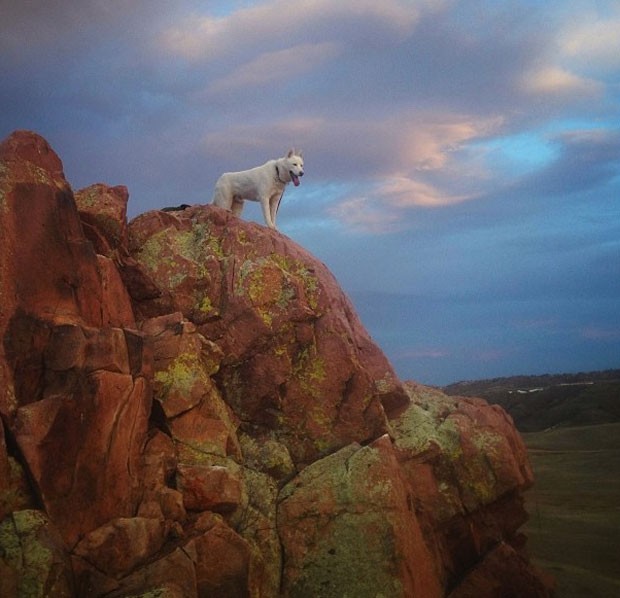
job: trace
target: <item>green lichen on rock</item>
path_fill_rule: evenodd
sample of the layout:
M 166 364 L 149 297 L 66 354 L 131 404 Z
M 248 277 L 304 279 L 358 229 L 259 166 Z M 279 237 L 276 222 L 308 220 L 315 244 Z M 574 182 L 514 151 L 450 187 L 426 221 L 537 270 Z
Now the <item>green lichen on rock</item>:
M 499 471 L 506 466 L 505 460 L 513 454 L 502 434 L 471 415 L 472 406 L 468 403 L 448 396 L 432 388 L 417 386 L 409 389 L 411 403 L 403 413 L 389 422 L 395 446 L 413 458 L 422 458 L 429 454 L 441 499 L 436 505 L 436 515 L 441 519 L 446 519 L 458 513 L 472 512 L 497 500 L 511 482 L 504 488 L 498 480 Z M 481 406 L 483 410 L 490 407 Z
M 29 491 L 29 484 L 22 466 L 13 456 L 8 456 L 8 462 L 9 468 L 8 483 L 3 491 L 0 491 L 0 513 L 7 513 L 32 508 L 34 500 Z
M 157 398 L 163 402 L 165 402 L 167 395 L 174 390 L 180 394 L 185 396 L 189 399 L 191 393 L 197 382 L 202 382 L 210 386 L 209 376 L 204 371 L 202 364 L 198 355 L 191 353 L 182 353 L 173 360 L 166 369 L 157 371 L 154 376 L 154 380 L 161 385 L 161 390 L 158 394 Z
M 235 293 L 239 296 L 247 296 L 254 305 L 263 305 L 269 303 L 274 303 L 279 291 L 275 286 L 269 287 L 266 278 L 266 273 L 271 265 L 269 258 L 260 258 L 258 259 L 248 259 L 244 260 L 239 269 L 236 279 L 236 284 Z
M 387 452 L 353 443 L 337 452 L 311 464 L 281 491 L 279 498 L 280 507 L 278 522 L 285 552 L 286 595 L 293 597 L 319 596 L 327 598 L 358 597 L 404 597 L 404 591 L 397 569 L 403 556 L 402 514 L 407 512 L 405 496 L 390 472 L 390 458 Z
M 205 260 L 214 257 L 218 259 L 224 259 L 224 254 L 221 244 L 221 240 L 217 237 L 211 234 L 210 228 L 208 223 L 200 222 L 195 222 L 190 230 L 186 231 L 179 231 L 173 240 L 175 244 L 179 254 L 198 263 L 202 263 Z
M 246 259 L 239 268 L 235 283 L 235 295 L 240 296 L 247 296 L 254 305 L 275 311 L 284 312 L 295 302 L 307 305 L 310 309 L 315 311 L 318 307 L 319 285 L 316 275 L 303 263 L 283 255 L 273 253 L 267 256 Z
M 207 224 L 196 223 L 188 230 L 175 230 L 168 228 L 158 231 L 147 238 L 137 251 L 136 258 L 152 273 L 170 270 L 171 274 L 167 275 L 166 286 L 172 291 L 183 283 L 190 274 L 186 269 L 191 268 L 191 277 L 196 278 L 209 278 L 207 262 L 214 259 L 221 260 L 223 256 L 220 240 L 211 234 Z
M 267 473 L 277 479 L 281 479 L 291 475 L 294 471 L 294 465 L 287 447 L 283 443 L 271 438 L 257 440 L 243 433 L 240 437 L 240 441 L 246 466 L 258 471 Z
M 27 179 L 33 180 L 37 183 L 44 185 L 53 186 L 57 186 L 57 180 L 48 170 L 37 165 L 31 162 L 24 162 L 25 165 L 28 171 L 28 175 Z
M 76 193 L 76 202 L 79 207 L 93 208 L 98 206 L 101 196 L 101 187 L 97 185 L 93 185 L 89 187 L 81 190 Z
M 380 531 L 384 524 L 380 515 L 372 513 L 364 514 L 343 513 L 328 525 L 330 538 L 321 541 L 314 547 L 312 560 L 305 565 L 302 572 L 291 585 L 288 594 L 292 598 L 306 598 L 310 596 L 320 596 L 324 598 L 382 598 L 403 597 L 403 588 L 400 581 L 387 565 L 392 548 L 392 538 L 387 534 Z
M 147 238 L 138 251 L 137 256 L 141 264 L 145 266 L 150 273 L 155 273 L 164 265 L 171 266 L 174 262 L 173 258 L 169 255 L 168 240 L 168 230 L 161 230 Z
M 200 311 L 207 315 L 217 315 L 219 312 L 213 304 L 211 299 L 209 295 L 204 295 L 198 303 Z
M 411 402 L 405 411 L 396 418 L 391 419 L 390 424 L 394 437 L 395 446 L 412 454 L 419 454 L 429 449 L 433 443 L 440 447 L 442 451 L 454 458 L 458 458 L 461 453 L 460 442 L 460 437 L 453 422 L 448 417 L 456 408 L 454 400 L 439 392 L 429 388 L 425 388 L 414 393 L 410 393 Z
M 14 512 L 0 523 L 0 546 L 5 564 L 13 571 L 17 580 L 17 595 L 26 597 L 71 596 L 66 565 L 60 544 L 55 545 L 54 534 L 50 529 L 50 523 L 45 514 L 36 510 L 23 510 Z
M 293 365 L 293 374 L 295 378 L 299 383 L 303 391 L 316 398 L 320 398 L 320 389 L 319 384 L 326 379 L 326 364 L 324 359 L 314 346 L 308 346 L 299 351 Z
M 315 272 L 308 268 L 307 264 L 303 262 L 285 255 L 275 253 L 271 255 L 271 259 L 280 266 L 282 270 L 297 278 L 302 284 L 304 290 L 305 298 L 310 308 L 316 312 L 319 303 L 320 289 L 319 281 Z

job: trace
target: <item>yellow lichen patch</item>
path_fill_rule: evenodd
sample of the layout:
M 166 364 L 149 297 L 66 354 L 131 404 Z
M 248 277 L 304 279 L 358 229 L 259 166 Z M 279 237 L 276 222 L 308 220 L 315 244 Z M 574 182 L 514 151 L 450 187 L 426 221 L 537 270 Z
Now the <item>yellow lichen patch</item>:
M 273 314 L 270 310 L 261 308 L 258 308 L 257 311 L 262 320 L 268 327 L 272 327 L 273 321 Z
M 53 186 L 58 186 L 58 182 L 56 178 L 46 169 L 39 166 L 31 162 L 26 162 L 26 166 L 28 170 L 29 178 L 37 183 Z
M 394 387 L 395 382 L 393 377 L 390 373 L 386 373 L 386 375 L 382 378 L 374 381 L 375 388 L 377 392 L 381 394 L 385 394 L 391 391 Z
M 163 230 L 156 233 L 147 239 L 139 250 L 139 262 L 143 265 L 152 273 L 158 272 L 164 266 L 169 266 L 174 264 L 174 260 L 169 256 L 168 239 L 167 230 Z
M 183 272 L 175 272 L 168 277 L 168 287 L 172 290 L 181 285 L 187 278 L 187 274 Z
M 304 291 L 305 298 L 310 308 L 314 310 L 318 309 L 318 302 L 320 294 L 320 290 L 318 278 L 314 272 L 309 269 L 306 264 L 298 260 L 293 259 L 287 256 L 273 253 L 270 258 L 285 272 L 299 280 Z
M 174 273 L 168 277 L 168 288 L 173 289 L 183 283 L 189 275 L 197 279 L 208 277 L 208 271 L 206 264 L 209 260 L 220 259 L 223 255 L 219 240 L 210 234 L 208 227 L 204 224 L 197 224 L 187 231 L 174 231 L 167 229 L 155 233 L 144 242 L 139 251 L 138 260 L 152 273 L 164 273 L 168 270 Z
M 329 431 L 332 427 L 334 420 L 333 406 L 320 401 L 318 401 L 311 405 L 306 414 L 305 426 L 308 434 L 314 438 L 314 444 L 319 452 L 323 452 L 332 447 L 331 442 L 328 438 Z
M 19 572 L 19 578 L 17 592 L 18 596 L 41 596 L 46 595 L 45 583 L 54 567 L 55 555 L 45 541 L 45 530 L 49 523 L 44 513 L 36 510 L 22 510 L 13 513 L 0 524 L 0 544 L 3 548 L 3 557 L 10 567 Z
M 303 391 L 312 396 L 319 398 L 320 394 L 319 384 L 326 379 L 326 366 L 324 358 L 318 353 L 315 347 L 306 347 L 298 353 L 296 361 L 293 368 L 293 374 L 298 381 Z
M 242 245 L 246 245 L 251 242 L 248 238 L 247 232 L 245 230 L 241 229 L 237 229 L 237 233 L 236 238 L 238 243 Z
M 206 295 L 198 302 L 200 311 L 208 315 L 216 315 L 220 312 L 213 305 L 210 297 Z
M 197 404 L 208 395 L 213 385 L 199 354 L 188 352 L 180 355 L 169 364 L 167 368 L 156 372 L 154 376 L 154 388 L 155 398 L 160 401 L 167 416 L 171 417 L 188 409 Z
M 286 347 L 282 346 L 276 346 L 274 349 L 274 354 L 277 356 L 283 356 L 287 355 L 288 352 Z
M 213 256 L 219 259 L 223 259 L 224 255 L 219 238 L 211 234 L 208 224 L 204 223 L 195 223 L 189 231 L 183 232 L 179 232 L 174 241 L 179 253 L 190 260 L 201 263 Z
M 78 200 L 77 202 L 80 207 L 93 207 L 97 206 L 99 201 L 101 197 L 101 188 L 96 185 L 83 190 L 76 194 Z
M 261 258 L 257 260 L 246 260 L 240 268 L 235 291 L 238 296 L 248 296 L 252 303 L 257 306 L 263 306 L 276 304 L 280 295 L 280 290 L 283 283 L 282 276 L 282 272 L 276 267 L 266 258 Z

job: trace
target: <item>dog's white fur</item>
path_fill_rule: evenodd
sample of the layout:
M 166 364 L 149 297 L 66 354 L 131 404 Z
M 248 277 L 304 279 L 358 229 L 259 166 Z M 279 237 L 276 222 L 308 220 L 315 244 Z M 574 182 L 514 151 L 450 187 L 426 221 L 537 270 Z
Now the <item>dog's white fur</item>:
M 304 173 L 304 167 L 303 154 L 292 149 L 284 158 L 270 160 L 263 165 L 245 171 L 224 173 L 216 182 L 212 203 L 231 212 L 236 216 L 241 215 L 244 200 L 260 201 L 265 222 L 272 229 L 276 228 L 276 217 L 280 201 L 284 192 L 286 185 L 292 181 L 298 187 L 300 178 Z

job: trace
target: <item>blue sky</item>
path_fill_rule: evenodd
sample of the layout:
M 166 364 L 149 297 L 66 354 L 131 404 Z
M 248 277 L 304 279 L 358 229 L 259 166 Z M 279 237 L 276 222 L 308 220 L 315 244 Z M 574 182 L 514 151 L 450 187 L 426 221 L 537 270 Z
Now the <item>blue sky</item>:
M 620 3 L 616 0 L 431 0 L 257 1 L 137 0 L 25 2 L 4 1 L 0 29 L 0 137 L 22 127 L 44 135 L 63 159 L 66 176 L 76 190 L 95 182 L 126 185 L 130 192 L 129 215 L 178 203 L 207 203 L 220 172 L 247 168 L 283 154 L 291 145 L 305 150 L 306 174 L 300 187 L 287 190 L 279 217 L 280 230 L 327 263 L 353 301 L 363 321 L 403 378 L 433 384 L 486 377 L 620 367 Z M 256 205 L 248 205 L 243 217 L 261 221 Z

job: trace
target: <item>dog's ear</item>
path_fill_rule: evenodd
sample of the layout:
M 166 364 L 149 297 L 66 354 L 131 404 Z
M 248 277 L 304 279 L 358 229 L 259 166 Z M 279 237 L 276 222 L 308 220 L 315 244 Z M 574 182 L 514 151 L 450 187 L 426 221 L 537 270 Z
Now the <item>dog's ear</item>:
M 298 154 L 299 157 L 303 159 L 303 151 L 299 151 Z
M 290 149 L 287 155 L 287 158 L 291 158 L 295 153 L 295 151 L 294 149 Z

